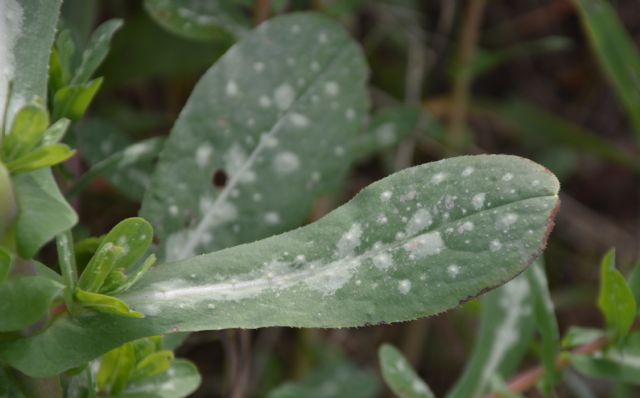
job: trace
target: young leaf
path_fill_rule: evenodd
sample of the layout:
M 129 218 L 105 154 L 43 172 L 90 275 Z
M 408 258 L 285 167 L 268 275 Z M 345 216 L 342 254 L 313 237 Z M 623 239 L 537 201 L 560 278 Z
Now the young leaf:
M 55 144 L 61 141 L 68 129 L 70 125 L 70 119 L 62 118 L 57 121 L 53 124 L 43 133 L 41 145 L 45 146 Z
M 3 43 L 0 49 L 0 68 L 3 72 L 0 76 L 0 110 L 7 108 L 7 120 L 3 120 L 4 112 L 0 111 L 0 129 L 6 132 L 11 123 L 16 112 L 34 97 L 46 98 L 49 57 L 54 38 L 61 0 L 48 0 L 44 2 L 39 0 L 11 0 L 3 2 L 2 13 L 5 18 L 0 33 Z M 11 94 L 9 99 L 9 86 Z
M 38 148 L 31 152 L 23 156 L 8 163 L 7 167 L 12 174 L 26 173 L 63 162 L 75 154 L 75 150 L 73 150 L 66 145 L 62 144 L 52 144 L 54 145 L 45 146 Z
M 144 314 L 131 310 L 126 303 L 114 297 L 102 294 L 85 291 L 79 288 L 77 288 L 74 293 L 74 297 L 77 303 L 84 307 L 98 312 L 120 316 L 134 318 L 143 318 Z
M 562 340 L 561 344 L 563 349 L 569 349 L 577 347 L 585 344 L 590 343 L 604 336 L 605 334 L 602 330 L 598 329 L 588 328 L 573 326 L 566 332 Z
M 128 384 L 124 391 L 112 397 L 114 398 L 180 398 L 189 396 L 197 389 L 201 382 L 201 378 L 195 366 L 187 360 L 175 360 L 167 371 L 157 376 Z
M 73 304 L 73 293 L 76 287 L 78 275 L 73 246 L 73 237 L 71 231 L 66 231 L 56 237 L 56 245 L 58 256 L 58 260 L 61 272 L 66 286 L 64 296 L 66 305 L 68 310 L 71 311 Z
M 159 24 L 171 32 L 191 39 L 206 40 L 214 39 L 226 33 L 239 36 L 247 32 L 251 22 L 247 16 L 245 8 L 239 2 L 227 0 L 218 1 L 196 0 L 144 0 L 144 6 L 150 16 Z
M 474 349 L 462 375 L 452 390 L 447 396 L 451 398 L 481 397 L 486 391 L 490 384 L 492 377 L 497 374 L 506 377 L 515 369 L 520 362 L 532 339 L 535 326 L 535 319 L 532 315 L 533 303 L 534 299 L 531 285 L 534 269 L 530 268 L 521 275 L 499 288 L 489 293 L 482 298 L 482 308 L 479 334 L 474 345 Z
M 135 367 L 135 357 L 132 343 L 126 343 L 120 347 L 106 353 L 101 360 L 99 369 L 96 375 L 96 383 L 99 391 L 108 391 L 110 395 L 117 394 L 124 389 Z
M 75 72 L 71 82 L 72 85 L 81 85 L 88 82 L 109 52 L 109 46 L 113 35 L 122 27 L 123 21 L 118 19 L 113 19 L 103 23 L 93 32 L 85 50 L 84 50 L 81 63 Z
M 38 276 L 32 277 L 20 277 L 11 279 L 10 283 L 4 283 L 0 284 L 0 323 L 0 332 L 13 331 L 17 331 L 34 323 L 44 316 L 52 302 L 61 292 L 64 286 L 56 283 L 46 278 Z
M 636 261 L 636 262 L 631 274 L 628 279 L 628 284 L 634 296 L 637 307 L 638 315 L 640 315 L 640 260 Z
M 8 136 L 5 137 L 2 147 L 5 162 L 11 161 L 28 153 L 40 143 L 43 133 L 47 128 L 49 124 L 49 116 L 47 111 L 41 103 L 41 101 L 33 101 L 20 109 L 15 116 Z
M 168 370 L 169 369 L 174 358 L 173 352 L 169 350 L 165 350 L 150 354 L 136 364 L 134 371 L 131 376 L 131 381 L 136 381 L 156 376 Z
M 545 244 L 558 203 L 558 180 L 544 168 L 526 159 L 501 155 L 481 155 L 453 158 L 407 169 L 366 187 L 351 201 L 313 224 L 278 236 L 178 262 L 159 265 L 119 298 L 147 316 L 143 321 L 99 314 L 59 319 L 43 333 L 0 346 L 0 357 L 23 372 L 40 376 L 56 373 L 86 361 L 126 341 L 176 331 L 274 326 L 315 327 L 342 327 L 409 320 L 442 312 L 509 280 L 521 272 L 538 256 Z M 506 318 L 509 331 L 514 333 L 511 318 L 522 316 L 519 312 Z M 514 295 L 522 294 L 520 281 L 506 291 L 518 290 Z M 509 308 L 524 309 L 523 298 L 516 307 L 510 298 Z
M 600 278 L 600 287 L 598 299 L 598 307 L 605 318 L 608 330 L 613 333 L 614 339 L 617 341 L 626 335 L 630 329 L 635 318 L 637 309 L 635 299 L 623 276 L 615 269 L 615 250 L 613 248 L 605 254 L 601 263 Z
M 12 257 L 10 253 L 4 249 L 0 247 L 0 285 L 2 284 L 9 274 L 11 270 L 12 261 Z
M 32 258 L 41 246 L 60 233 L 73 227 L 77 221 L 77 215 L 61 195 L 49 169 L 42 169 L 29 173 L 16 176 L 13 180 L 18 212 L 16 222 L 17 253 L 23 258 Z
M 12 180 L 4 164 L 0 160 L 0 236 L 5 236 L 5 230 L 11 226 L 16 216 L 17 207 Z
M 380 364 L 384 380 L 392 391 L 400 398 L 434 398 L 434 395 L 422 379 L 416 374 L 408 360 L 394 347 L 387 344 L 383 344 L 378 351 Z
M 636 134 L 640 139 L 640 54 L 634 40 L 625 30 L 612 6 L 606 0 L 573 0 L 580 15 L 585 30 L 605 73 L 612 83 L 618 96 L 626 109 L 629 117 L 635 129 Z
M 592 357 L 581 355 L 571 355 L 569 358 L 572 368 L 573 367 L 582 373 L 594 378 L 609 380 L 632 384 L 636 385 L 640 385 L 640 379 L 637 374 L 640 374 L 640 355 L 623 352 L 614 351 L 605 355 L 604 357 Z
M 160 240 L 160 258 L 175 260 L 256 240 L 297 227 L 307 218 L 314 199 L 340 181 L 349 164 L 348 143 L 358 130 L 367 102 L 365 86 L 366 66 L 360 49 L 340 26 L 327 18 L 311 14 L 290 14 L 266 22 L 231 48 L 205 75 L 196 86 L 171 133 L 162 153 L 150 187 L 145 196 L 140 214 L 152 222 Z M 302 187 L 293 193 L 290 186 Z
M 64 117 L 73 120 L 78 120 L 83 116 L 102 83 L 102 78 L 98 78 L 88 82 L 64 87 L 56 92 L 53 99 L 53 120 L 57 120 Z

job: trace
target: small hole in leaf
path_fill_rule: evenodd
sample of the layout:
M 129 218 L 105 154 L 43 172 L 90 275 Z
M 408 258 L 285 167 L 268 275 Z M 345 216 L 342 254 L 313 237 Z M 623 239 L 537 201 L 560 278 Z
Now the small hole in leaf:
M 212 182 L 215 188 L 222 188 L 226 186 L 228 178 L 227 173 L 223 170 L 216 170 L 213 175 Z

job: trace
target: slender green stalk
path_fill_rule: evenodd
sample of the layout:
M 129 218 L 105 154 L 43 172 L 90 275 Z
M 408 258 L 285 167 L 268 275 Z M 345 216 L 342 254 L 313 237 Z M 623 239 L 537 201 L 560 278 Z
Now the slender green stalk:
M 66 287 L 64 293 L 64 298 L 68 311 L 71 311 L 73 303 L 73 292 L 75 292 L 78 275 L 73 245 L 73 239 L 71 231 L 67 230 L 56 237 L 56 242 L 59 265 Z

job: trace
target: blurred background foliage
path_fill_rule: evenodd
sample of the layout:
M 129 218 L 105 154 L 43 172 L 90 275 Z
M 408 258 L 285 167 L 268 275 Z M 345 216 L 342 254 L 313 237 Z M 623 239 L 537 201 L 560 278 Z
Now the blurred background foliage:
M 189 26 L 176 30 L 170 17 L 153 7 L 157 2 L 114 0 L 64 0 L 62 23 L 82 46 L 99 23 L 119 17 L 125 22 L 114 37 L 110 53 L 96 74 L 105 78 L 88 114 L 74 129 L 82 161 L 75 157 L 68 169 L 75 177 L 133 142 L 167 135 L 198 78 L 244 33 L 266 17 L 301 10 L 315 10 L 339 20 L 363 46 L 371 70 L 370 89 L 373 109 L 399 107 L 396 112 L 381 113 L 369 124 L 379 144 L 365 138 L 355 149 L 359 161 L 342 190 L 318 201 L 308 221 L 318 218 L 368 184 L 398 169 L 454 155 L 480 153 L 511 153 L 531 158 L 550 168 L 562 180 L 562 207 L 546 255 L 546 270 L 562 335 L 571 326 L 602 327 L 603 320 L 596 307 L 600 257 L 609 247 L 617 247 L 618 267 L 627 275 L 639 257 L 640 234 L 640 1 L 628 0 L 605 2 L 549 0 L 427 0 L 293 0 L 212 2 L 228 5 L 199 11 L 221 17 L 212 29 Z M 194 396 L 365 397 L 389 395 L 381 383 L 376 349 L 383 341 L 395 344 L 439 397 L 453 385 L 470 355 L 478 329 L 479 303 L 473 300 L 461 308 L 436 317 L 403 324 L 374 326 L 349 330 L 301 330 L 275 328 L 253 331 L 202 332 L 190 335 L 175 353 L 196 362 L 204 381 Z M 124 217 L 136 215 L 154 160 L 151 156 L 123 173 L 102 162 L 102 177 L 88 181 L 88 188 L 72 200 L 88 233 L 100 235 Z M 586 378 L 572 371 L 555 390 L 556 396 L 636 396 L 631 388 Z M 398 121 L 402 142 L 389 142 L 380 126 L 388 119 Z M 538 363 L 535 344 L 531 344 L 519 370 Z

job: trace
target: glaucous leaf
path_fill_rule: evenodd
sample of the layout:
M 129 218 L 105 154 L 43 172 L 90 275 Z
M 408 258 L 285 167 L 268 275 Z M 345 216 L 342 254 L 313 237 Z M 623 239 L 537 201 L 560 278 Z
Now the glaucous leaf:
M 61 0 L 5 0 L 2 5 L 2 14 L 5 18 L 3 23 L 0 27 L 0 35 L 3 43 L 0 50 L 0 109 L 7 109 L 7 120 L 3 120 L 5 112 L 0 112 L 0 130 L 6 130 L 11 123 L 14 114 L 23 106 L 37 96 L 46 99 L 46 94 L 49 59 L 50 52 L 54 39 Z
M 345 360 L 341 361 L 322 365 L 312 371 L 300 380 L 295 382 L 287 382 L 268 393 L 267 398 L 297 398 L 301 397 L 310 398 L 330 398 L 339 397 L 362 398 L 373 398 L 379 395 L 379 384 L 374 373 L 368 370 L 361 369 Z
M 53 300 L 61 293 L 64 286 L 56 283 L 51 280 L 44 277 L 36 276 L 31 277 L 22 277 L 12 278 L 10 283 L 6 283 L 0 284 L 0 323 L 0 332 L 13 331 L 17 331 L 34 323 L 40 319 L 47 311 Z
M 637 376 L 640 374 L 640 353 L 636 352 L 635 353 L 613 349 L 597 357 L 581 355 L 570 355 L 569 360 L 572 367 L 584 374 L 597 379 L 602 379 L 632 384 L 636 385 L 640 385 L 640 377 Z
M 16 199 L 18 210 L 16 222 L 17 253 L 23 258 L 32 258 L 43 245 L 60 233 L 73 227 L 77 221 L 77 216 L 75 212 L 65 200 L 58 188 L 49 169 L 42 169 L 33 172 L 16 176 L 13 180 Z
M 417 125 L 420 115 L 420 110 L 416 108 L 405 106 L 398 106 L 384 109 L 375 114 L 370 122 L 366 133 L 360 134 L 355 138 L 350 150 L 353 161 L 357 161 L 365 159 L 377 152 L 394 146 L 399 143 L 413 132 Z
M 236 0 L 145 0 L 144 4 L 147 11 L 156 22 L 171 32 L 191 39 L 210 40 L 225 34 L 230 34 L 234 36 L 241 36 L 249 30 L 251 21 L 247 15 L 248 8 L 246 2 L 243 4 Z
M 407 359 L 394 347 L 385 343 L 379 350 L 379 359 L 383 377 L 390 389 L 400 398 L 434 398 L 435 396 L 424 381 L 418 376 Z
M 144 379 L 138 382 L 131 383 L 120 393 L 112 398 L 178 398 L 187 397 L 197 389 L 201 382 L 201 378 L 195 366 L 191 362 L 184 360 L 178 359 L 173 361 L 171 367 L 165 372 L 152 378 Z
M 177 260 L 259 239 L 297 227 L 307 218 L 314 198 L 337 185 L 349 165 L 348 144 L 356 134 L 368 102 L 365 87 L 366 65 L 359 47 L 338 24 L 324 17 L 312 14 L 290 14 L 266 22 L 231 48 L 199 81 L 176 123 L 162 153 L 149 189 L 145 196 L 140 214 L 152 222 L 160 241 L 160 258 Z
M 146 336 L 181 331 L 233 328 L 253 328 L 279 325 L 298 327 L 342 327 L 409 320 L 442 312 L 505 282 L 522 272 L 544 248 L 558 204 L 558 181 L 548 170 L 526 159 L 503 155 L 480 155 L 447 159 L 404 170 L 364 188 L 354 199 L 313 224 L 278 236 L 177 262 L 161 264 L 145 274 L 136 285 L 118 297 L 135 310 L 145 314 L 145 319 L 138 320 L 93 313 L 59 319 L 42 334 L 0 345 L 0 357 L 22 371 L 35 376 L 54 374 L 82 363 L 127 341 Z M 519 279 L 506 290 L 508 298 L 496 297 L 496 310 L 507 328 L 506 336 L 492 352 L 501 354 L 506 342 L 517 341 L 516 326 L 525 309 L 529 291 L 525 281 Z
M 482 307 L 480 322 L 480 329 L 474 345 L 474 349 L 462 375 L 448 395 L 451 398 L 479 397 L 486 393 L 493 377 L 497 374 L 505 377 L 518 366 L 532 339 L 535 326 L 535 319 L 532 315 L 534 299 L 530 280 L 533 276 L 533 267 L 529 267 L 524 273 L 497 289 L 484 296 L 481 301 Z
M 612 83 L 618 96 L 626 109 L 638 138 L 640 138 L 640 83 L 638 75 L 640 68 L 640 53 L 633 39 L 625 30 L 612 5 L 604 0 L 573 0 L 582 20 L 583 26 L 605 73 Z
M 600 287 L 598 299 L 598 307 L 605 318 L 608 330 L 613 333 L 615 340 L 619 340 L 627 334 L 631 327 L 636 316 L 637 306 L 632 292 L 621 273 L 615 267 L 615 250 L 611 249 L 602 259 L 600 273 Z

